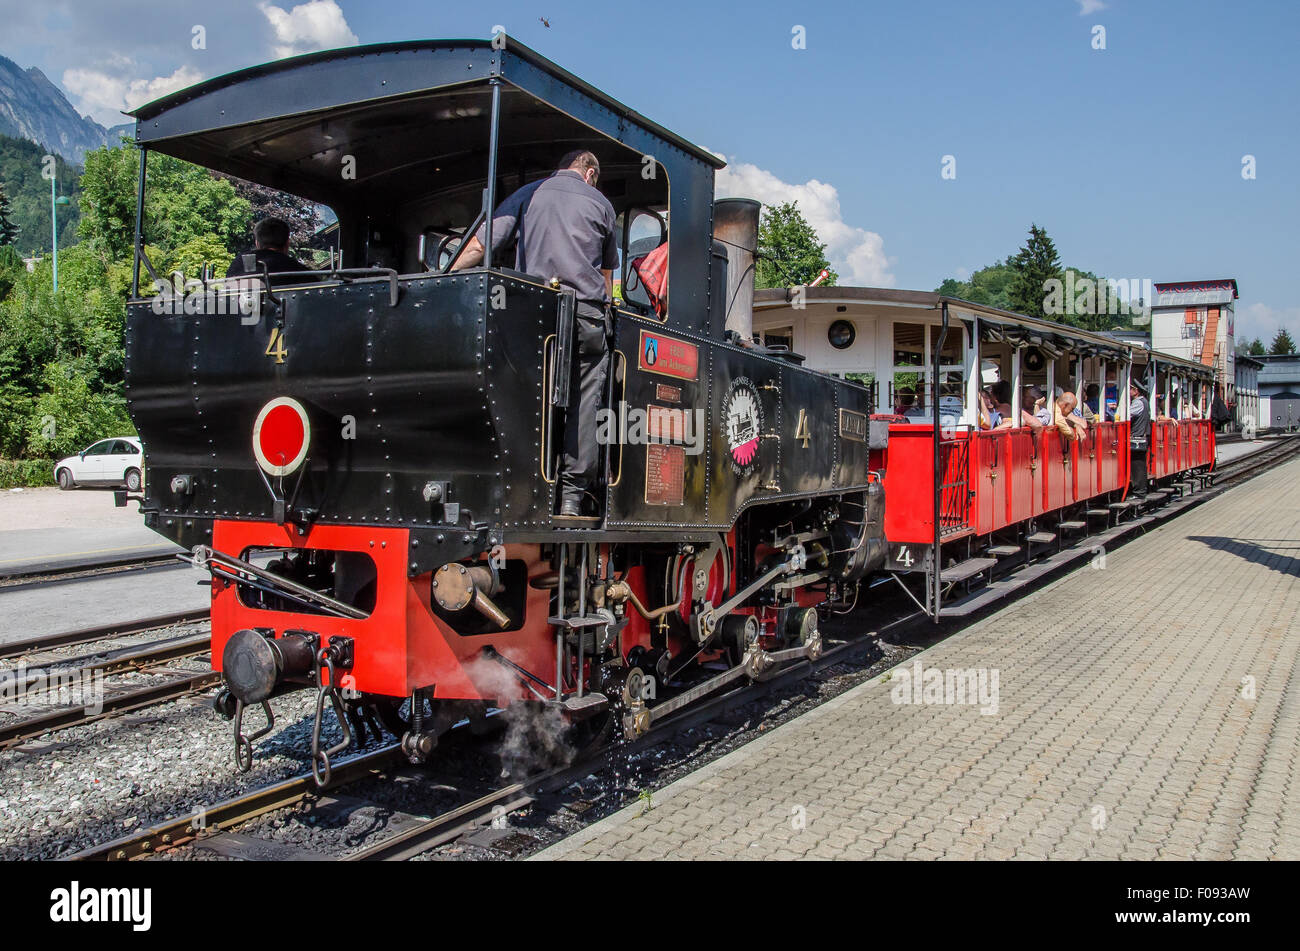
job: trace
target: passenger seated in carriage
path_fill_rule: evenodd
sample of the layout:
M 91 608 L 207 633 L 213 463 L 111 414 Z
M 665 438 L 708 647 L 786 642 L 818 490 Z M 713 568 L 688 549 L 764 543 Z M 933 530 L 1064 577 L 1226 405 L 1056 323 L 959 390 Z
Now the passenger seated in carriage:
M 1011 428 L 1015 425 L 1009 416 L 1003 417 L 991 387 L 979 391 L 979 425 L 981 430 L 993 430 Z
M 1063 392 L 1055 400 L 1054 424 L 1065 440 L 1080 441 L 1087 438 L 1088 424 L 1082 416 L 1077 414 L 1077 400 L 1073 393 Z
M 1011 390 L 1011 381 L 1001 380 L 992 386 L 991 392 L 996 402 L 998 412 L 1005 421 L 1013 418 L 1012 408 L 1010 404 Z M 1022 407 L 1019 427 L 1027 426 L 1034 430 L 1041 429 L 1042 424 L 1033 414 Z

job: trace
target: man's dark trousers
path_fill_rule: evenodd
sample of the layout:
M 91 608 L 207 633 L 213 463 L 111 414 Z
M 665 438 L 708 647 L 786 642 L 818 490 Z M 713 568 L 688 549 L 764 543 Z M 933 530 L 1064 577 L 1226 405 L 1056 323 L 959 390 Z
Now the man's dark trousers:
M 1146 494 L 1148 485 L 1147 460 L 1147 448 L 1138 449 L 1134 448 L 1131 452 L 1131 483 L 1133 494 L 1142 495 Z
M 579 301 L 575 318 L 576 350 L 574 356 L 570 390 L 570 404 L 566 414 L 563 460 L 560 482 L 561 501 L 581 501 L 584 493 L 594 487 L 599 474 L 600 447 L 597 441 L 597 414 L 603 405 L 606 383 L 608 346 L 604 313 L 585 303 Z

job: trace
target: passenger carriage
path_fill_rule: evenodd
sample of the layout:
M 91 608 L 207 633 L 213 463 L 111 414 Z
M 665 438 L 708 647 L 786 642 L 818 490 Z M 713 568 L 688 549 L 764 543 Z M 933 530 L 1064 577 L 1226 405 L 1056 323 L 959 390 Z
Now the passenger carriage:
M 815 287 L 792 291 L 781 289 L 756 291 L 753 328 L 763 345 L 791 350 L 809 367 L 859 381 L 870 390 L 873 409 L 871 467 L 882 473 L 886 494 L 887 569 L 900 574 L 927 573 L 926 608 L 938 616 L 947 590 L 1031 559 L 1073 535 L 1081 535 L 1134 514 L 1167 494 L 1163 488 L 1185 473 L 1209 472 L 1215 461 L 1214 433 L 1208 418 L 1214 369 L 1097 333 L 924 292 L 860 287 Z M 1080 441 L 1065 439 L 1054 427 L 981 430 L 978 415 L 979 387 L 998 380 L 1011 383 L 1011 419 L 1019 421 L 1025 388 L 1032 385 L 1051 395 L 1059 388 L 1082 395 L 1089 384 L 1097 385 L 1102 416 Z M 1158 421 L 1153 413 L 1148 470 L 1153 492 L 1141 499 L 1130 498 L 1129 379 L 1137 380 L 1177 418 Z M 932 425 L 937 394 L 939 427 Z M 939 574 L 929 572 L 938 556 Z

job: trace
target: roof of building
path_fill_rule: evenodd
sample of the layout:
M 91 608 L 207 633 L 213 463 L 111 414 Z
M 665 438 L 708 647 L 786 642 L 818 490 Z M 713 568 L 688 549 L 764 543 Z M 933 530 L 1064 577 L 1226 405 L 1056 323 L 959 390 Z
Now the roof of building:
M 1230 303 L 1239 297 L 1236 279 L 1217 279 L 1213 280 L 1170 282 L 1161 282 L 1154 285 L 1157 299 L 1152 303 L 1153 308 L 1198 306 Z

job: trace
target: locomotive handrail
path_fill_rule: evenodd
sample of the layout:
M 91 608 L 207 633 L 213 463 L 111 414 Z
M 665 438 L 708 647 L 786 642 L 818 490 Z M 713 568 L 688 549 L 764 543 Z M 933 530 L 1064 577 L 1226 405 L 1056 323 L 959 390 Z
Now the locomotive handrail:
M 228 286 L 233 282 L 246 281 L 257 281 L 264 284 L 264 290 L 274 303 L 271 278 L 279 277 L 295 279 L 293 283 L 281 283 L 277 289 L 281 292 L 295 289 L 295 283 L 303 283 L 303 277 L 321 277 L 324 281 L 335 280 L 342 285 L 369 278 L 386 278 L 389 285 L 390 306 L 396 306 L 399 298 L 399 274 L 395 269 L 371 267 L 365 268 L 339 268 L 270 272 L 263 267 L 263 271 L 233 275 L 212 279 L 211 283 L 220 293 L 237 292 L 240 288 Z M 147 257 L 141 248 L 141 259 L 156 285 L 161 287 L 174 286 L 158 277 Z

